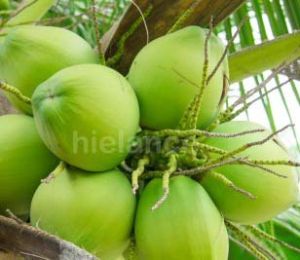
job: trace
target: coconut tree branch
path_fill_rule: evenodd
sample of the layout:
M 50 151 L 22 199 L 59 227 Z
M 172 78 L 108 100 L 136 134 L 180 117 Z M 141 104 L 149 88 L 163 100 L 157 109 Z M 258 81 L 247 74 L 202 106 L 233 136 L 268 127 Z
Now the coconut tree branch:
M 22 255 L 26 257 L 30 256 L 30 259 L 55 259 L 59 260 L 64 259 L 97 260 L 97 258 L 84 250 L 79 248 L 72 244 L 66 241 L 61 240 L 54 236 L 48 234 L 44 232 L 32 227 L 24 223 L 21 223 L 13 219 L 0 216 L 0 249 L 11 252 L 15 252 Z

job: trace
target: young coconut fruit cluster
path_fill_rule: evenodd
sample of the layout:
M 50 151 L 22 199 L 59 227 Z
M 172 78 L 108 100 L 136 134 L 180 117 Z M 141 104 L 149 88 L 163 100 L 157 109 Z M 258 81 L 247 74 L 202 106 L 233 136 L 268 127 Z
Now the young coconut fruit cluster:
M 31 208 L 31 221 L 33 225 L 74 243 L 98 256 L 102 259 L 117 259 L 128 245 L 134 218 L 135 206 L 135 198 L 131 191 L 130 183 L 124 174 L 115 168 L 126 158 L 138 129 L 139 115 L 138 103 L 133 90 L 124 77 L 117 72 L 102 65 L 86 64 L 74 66 L 61 70 L 40 85 L 33 94 L 32 99 L 33 114 L 40 137 L 51 151 L 59 158 L 69 165 L 59 167 L 49 178 L 49 184 L 42 184 L 34 195 Z
M 137 259 L 227 259 L 228 249 L 228 238 L 223 217 L 228 221 L 243 224 L 258 224 L 271 219 L 298 201 L 298 177 L 293 167 L 300 165 L 291 161 L 287 152 L 276 136 L 257 124 L 248 121 L 223 123 L 222 105 L 227 93 L 228 67 L 223 45 L 220 40 L 211 34 L 211 30 L 204 30 L 193 25 L 155 40 L 142 49 L 133 62 L 128 78 L 136 92 L 140 104 L 142 133 L 139 134 L 137 152 L 132 154 L 127 162 L 134 170 L 132 174 L 133 191 L 136 192 L 139 186 L 144 185 L 138 205 L 135 229 L 136 249 Z
M 2 152 L 6 155 L 1 157 L 1 178 L 7 187 L 1 191 L 1 215 L 8 209 L 19 217 L 27 214 L 32 200 L 30 218 L 32 224 L 60 237 L 75 243 L 104 259 L 115 259 L 121 255 L 128 245 L 133 223 L 136 199 L 132 193 L 130 183 L 126 176 L 116 168 L 127 156 L 139 125 L 139 107 L 134 91 L 124 77 L 112 69 L 96 64 L 97 60 L 96 55 L 88 43 L 73 33 L 60 28 L 40 26 L 21 26 L 9 31 L 1 40 L 0 47 L 1 73 L 1 87 L 9 93 L 17 102 L 11 101 L 25 113 L 34 112 L 33 118 L 23 115 L 29 122 L 19 119 L 3 121 L 3 133 Z M 53 173 L 48 176 L 58 164 L 59 159 L 69 164 L 61 163 Z M 33 192 L 37 189 L 35 195 L 32 201 Z M 43 178 L 43 183 L 37 188 Z M 13 135 L 18 133 L 17 138 Z
M 7 83 L 1 82 L 1 88 L 9 91 L 26 104 L 26 112 L 32 111 L 39 138 L 52 153 L 62 161 L 58 166 L 37 189 L 32 200 L 30 218 L 32 225 L 72 242 L 105 260 L 115 260 L 126 251 L 125 257 L 146 260 L 183 259 L 224 260 L 228 258 L 229 241 L 224 218 L 235 223 L 257 224 L 270 219 L 291 206 L 298 198 L 298 180 L 286 151 L 273 135 L 252 122 L 230 122 L 219 125 L 219 115 L 227 92 L 228 66 L 222 42 L 208 30 L 193 25 L 157 39 L 143 48 L 134 60 L 127 79 L 114 70 L 102 65 L 95 64 L 95 57 L 90 47 L 79 49 L 87 44 L 78 45 L 76 51 L 68 50 L 62 40 L 56 44 L 49 40 L 34 37 L 30 41 L 35 48 L 10 44 L 9 39 L 18 39 L 30 34 L 27 27 L 20 27 L 18 37 L 7 35 L 5 48 L 0 46 L 0 59 L 8 63 L 4 73 Z M 34 57 L 26 62 L 31 69 L 23 72 L 17 61 L 18 57 Z M 52 36 L 47 31 L 57 28 L 49 27 L 31 27 L 43 32 L 45 38 Z M 20 198 L 6 206 L 25 204 Z M 51 50 L 51 60 L 40 48 Z M 32 68 L 42 72 L 43 77 L 37 76 Z M 35 159 L 28 158 L 28 164 L 36 164 Z M 18 131 L 23 130 L 12 124 L 8 126 Z M 34 77 L 28 85 L 27 73 Z M 10 60 L 8 53 L 16 54 L 16 58 Z M 16 75 L 9 71 L 8 67 L 16 69 Z M 74 44 L 75 49 L 77 38 L 72 36 Z M 40 153 L 42 163 L 46 156 Z M 26 153 L 24 147 L 19 153 Z M 125 251 L 130 242 L 130 249 Z M 8 201 L 8 196 L 2 200 Z

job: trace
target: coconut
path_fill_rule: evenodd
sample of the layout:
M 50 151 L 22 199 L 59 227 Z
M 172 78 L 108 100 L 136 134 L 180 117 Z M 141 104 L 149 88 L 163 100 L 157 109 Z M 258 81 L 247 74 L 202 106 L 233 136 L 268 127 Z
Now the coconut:
M 88 171 L 105 171 L 116 167 L 120 162 L 124 160 L 128 153 L 132 142 L 138 129 L 139 116 L 139 112 L 137 99 L 133 90 L 125 78 L 117 72 L 105 66 L 88 64 L 84 65 L 76 65 L 65 69 L 57 73 L 38 87 L 34 93 L 32 98 L 33 110 L 38 130 L 43 140 L 50 150 L 60 158 L 72 165 Z
M 0 79 L 17 88 L 26 96 L 31 97 L 36 87 L 51 76 L 56 72 L 62 69 L 73 65 L 85 63 L 97 63 L 97 57 L 94 51 L 86 41 L 74 33 L 66 29 L 48 26 L 34 26 L 29 25 L 25 26 L 20 26 L 13 29 L 9 30 L 7 35 L 0 43 Z M 23 103 L 13 96 L 9 94 L 9 99 L 17 108 L 26 113 L 31 114 L 31 107 Z
M 205 41 L 208 31 L 197 26 L 190 26 L 176 32 L 165 35 L 151 42 L 142 49 L 134 60 L 129 72 L 128 79 L 136 91 L 140 106 L 141 114 L 141 123 L 143 127 L 154 129 L 176 128 L 188 106 L 199 91 L 203 79 L 204 51 Z M 198 128 L 204 128 L 209 125 L 216 116 L 222 105 L 226 90 L 228 74 L 228 66 L 226 58 L 214 76 L 206 87 L 204 93 L 197 124 Z M 221 41 L 213 34 L 208 41 L 208 55 L 209 61 L 208 74 L 210 74 L 219 62 L 224 51 L 224 47 Z
M 208 192 L 226 219 L 243 224 L 255 224 L 270 220 L 278 214 L 292 206 L 297 201 L 298 191 L 298 180 L 296 170 L 289 166 L 277 165 L 264 166 L 279 174 L 284 175 L 286 178 L 279 177 L 258 168 L 240 164 L 238 165 L 227 165 L 215 169 L 216 172 L 225 176 L 241 189 L 251 193 L 257 198 L 251 199 L 233 190 L 211 177 L 209 173 L 204 176 L 201 183 Z M 290 160 L 288 153 L 277 138 L 273 139 L 261 145 L 252 147 L 241 153 L 237 156 L 247 157 L 248 160 Z M 262 140 L 272 133 L 265 131 L 242 136 L 234 138 L 208 138 L 205 143 L 215 147 L 220 148 L 226 151 L 231 151 L 251 142 Z M 219 125 L 214 131 L 221 133 L 233 133 L 264 128 L 260 125 L 246 121 L 233 121 Z
M 228 237 L 225 225 L 222 217 L 218 210 L 202 186 L 198 183 L 188 177 L 182 176 L 171 178 L 170 185 L 170 193 L 166 201 L 157 209 L 151 212 L 151 207 L 162 197 L 162 179 L 153 179 L 146 187 L 141 196 L 138 207 L 135 226 L 135 231 L 138 255 L 138 259 L 148 260 L 183 259 L 195 260 L 204 259 L 225 260 L 228 256 Z
M 46 177 L 56 166 L 58 164 L 58 160 L 50 152 L 43 143 L 38 134 L 33 119 L 24 115 L 6 115 L 0 117 L 0 181 L 1 185 L 0 194 L 0 214 L 5 214 L 5 211 L 8 209 L 16 215 L 26 219 L 29 212 L 30 204 L 33 195 L 36 189 L 39 185 L 42 179 Z
M 49 183 L 41 184 L 37 190 L 32 201 L 31 212 L 31 221 L 32 225 L 37 227 L 68 241 L 72 242 L 78 246 L 87 250 L 104 260 L 114 260 L 118 258 L 128 245 L 133 223 L 135 208 L 135 198 L 131 190 L 131 186 L 128 180 L 124 174 L 117 170 L 113 170 L 105 173 L 88 173 L 78 169 L 67 167 L 59 167 L 54 174 L 52 179 Z

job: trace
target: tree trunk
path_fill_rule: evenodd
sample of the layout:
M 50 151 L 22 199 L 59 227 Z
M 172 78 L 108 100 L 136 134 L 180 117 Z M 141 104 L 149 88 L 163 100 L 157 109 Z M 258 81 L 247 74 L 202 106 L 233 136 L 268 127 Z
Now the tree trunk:
M 42 231 L 32 227 L 29 225 L 6 217 L 0 216 L 0 249 L 9 253 L 10 254 L 3 253 L 3 259 L 9 259 L 10 256 L 13 259 L 18 259 L 16 255 L 22 256 L 26 259 L 34 259 L 65 260 L 96 260 L 97 258 L 83 250 L 70 243 L 57 238 Z

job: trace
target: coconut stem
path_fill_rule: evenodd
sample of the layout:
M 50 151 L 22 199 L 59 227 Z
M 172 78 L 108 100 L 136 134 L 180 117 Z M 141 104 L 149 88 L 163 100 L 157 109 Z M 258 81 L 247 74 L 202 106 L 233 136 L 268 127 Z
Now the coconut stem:
M 189 122 L 190 120 L 188 127 L 192 129 L 196 129 L 197 127 L 197 122 L 201 107 L 201 106 L 203 99 L 204 91 L 207 86 L 207 82 L 209 63 L 209 53 L 208 55 L 209 49 L 209 41 L 211 37 L 213 30 L 213 17 L 211 17 L 209 30 L 206 37 L 205 41 L 204 50 L 204 63 L 202 71 L 202 80 L 199 91 L 198 96 L 197 94 L 195 98 L 192 107 L 192 111 L 190 115 L 188 116 Z
M 208 130 L 212 130 L 217 127 L 220 123 L 228 122 L 232 116 L 232 114 L 235 108 L 234 106 L 231 106 L 229 107 L 223 112 L 219 114 L 219 115 L 213 123 L 209 126 Z
M 191 158 L 187 154 L 186 149 L 186 145 L 189 145 L 189 138 L 192 136 L 197 135 L 201 137 L 204 135 L 208 135 L 208 137 L 217 137 L 226 138 L 266 131 L 263 129 L 255 129 L 233 134 L 215 133 L 195 129 L 193 130 L 182 130 L 166 129 L 158 131 L 153 131 L 147 130 L 141 133 L 145 138 L 150 137 L 157 137 L 162 139 L 162 141 L 175 136 L 177 141 L 170 146 L 168 146 L 168 149 L 158 156 L 159 158 L 170 151 L 177 151 L 177 165 L 180 169 L 171 174 L 176 176 L 180 175 L 191 176 L 200 176 L 204 173 L 223 166 L 235 164 L 246 165 L 253 167 L 282 178 L 287 178 L 287 176 L 279 173 L 271 169 L 264 166 L 265 165 L 280 165 L 295 166 L 299 167 L 300 163 L 289 161 L 280 160 L 278 161 L 268 161 L 250 160 L 246 157 L 237 157 L 237 155 L 253 146 L 261 145 L 273 138 L 278 133 L 287 129 L 288 125 L 261 140 L 246 144 L 232 151 L 227 151 L 205 144 L 201 143 L 201 138 L 193 140 L 193 153 Z M 157 171 L 149 171 L 143 174 L 143 179 L 146 179 L 158 177 L 162 177 L 163 173 L 159 170 Z M 215 153 L 221 155 L 217 158 L 210 160 L 210 153 Z M 150 164 L 156 165 L 155 161 Z M 151 150 L 147 152 L 151 154 Z M 157 153 L 154 150 L 153 153 Z M 157 156 L 152 157 L 156 158 Z
M 234 164 L 239 164 L 239 161 L 245 158 L 237 157 L 233 157 L 235 158 L 230 158 L 219 162 L 213 163 L 215 164 L 209 163 L 205 164 L 201 166 L 193 168 L 194 169 L 182 170 L 175 173 L 179 175 L 195 176 L 200 175 L 204 173 L 212 170 L 216 168 L 218 168 L 222 166 Z
M 204 90 L 207 85 L 206 83 L 208 70 L 209 61 L 208 56 L 208 48 L 209 40 L 211 36 L 212 32 L 213 28 L 212 30 L 213 17 L 211 17 L 210 26 L 210 28 L 205 39 L 204 56 L 204 61 L 202 71 L 202 81 L 200 87 L 196 85 L 199 89 L 199 92 L 195 96 L 184 113 L 182 118 L 180 121 L 179 125 L 179 129 L 196 129 L 197 121 L 203 97 Z
M 185 176 L 189 176 L 191 177 L 196 176 L 200 176 L 204 173 L 212 170 L 219 167 L 226 165 L 232 164 L 236 164 L 243 158 L 230 158 L 230 159 L 219 162 L 213 165 L 205 166 L 201 166 L 186 170 L 178 170 L 176 171 L 171 175 L 176 176 L 181 176 L 181 175 Z M 163 173 L 162 171 L 147 171 L 149 172 L 144 173 L 142 177 L 144 179 L 149 179 L 153 178 L 162 177 Z
M 195 148 L 204 151 L 211 153 L 219 154 L 224 155 L 227 153 L 225 150 L 214 147 L 203 143 L 198 143 L 198 142 L 194 144 Z
M 271 169 L 263 166 L 264 162 L 267 165 L 285 165 L 294 166 L 299 164 L 300 163 L 289 161 L 261 161 L 249 160 L 246 158 L 237 157 L 233 156 L 229 156 L 231 157 L 225 159 L 219 160 L 219 158 L 215 160 L 211 161 L 209 161 L 201 166 L 196 168 L 190 169 L 192 170 L 182 171 L 184 172 L 191 175 L 196 175 L 200 173 L 220 167 L 225 165 L 232 164 L 242 164 L 247 165 L 254 168 L 258 168 L 264 171 L 274 175 L 278 177 L 285 178 L 288 176 L 278 173 Z M 195 144 L 200 147 L 205 147 L 202 149 L 205 149 L 210 152 L 217 153 L 226 156 L 227 152 L 224 150 L 213 147 L 211 147 L 207 145 L 199 143 Z
M 31 105 L 31 99 L 23 95 L 20 90 L 15 87 L 12 86 L 2 81 L 0 81 L 0 89 L 4 90 L 4 91 L 14 95 L 15 96 L 21 101 L 29 105 Z
M 205 137 L 222 138 L 233 138 L 242 136 L 246 135 L 265 131 L 265 129 L 258 129 L 250 130 L 234 133 L 223 133 L 211 132 L 203 130 L 195 129 L 184 130 L 174 129 L 164 129 L 162 130 L 156 131 L 146 130 L 142 132 L 143 135 L 148 136 L 164 137 L 175 136 L 179 138 L 185 138 L 193 136 Z
M 227 153 L 220 157 L 216 159 L 211 161 L 210 164 L 212 164 L 225 160 L 225 159 L 233 157 L 238 154 L 252 147 L 264 144 L 270 140 L 279 133 L 285 130 L 289 127 L 291 127 L 291 125 L 288 125 L 271 134 L 265 138 L 261 140 L 249 143 L 246 144 L 232 151 Z
M 60 174 L 64 170 L 66 166 L 64 162 L 62 160 L 57 167 L 44 179 L 41 180 L 41 183 L 48 184 Z
M 255 195 L 237 186 L 229 179 L 226 176 L 212 171 L 226 165 L 246 165 L 252 167 L 257 168 L 281 178 L 287 178 L 287 176 L 278 173 L 271 169 L 263 166 L 266 165 L 279 165 L 296 166 L 300 167 L 300 163 L 282 160 L 265 160 L 250 160 L 246 157 L 238 157 L 237 155 L 243 152 L 251 147 L 261 145 L 271 140 L 274 136 L 291 126 L 288 125 L 269 135 L 263 139 L 245 144 L 232 151 L 228 151 L 202 143 L 202 137 L 208 137 L 231 138 L 265 131 L 265 129 L 257 129 L 249 130 L 237 133 L 217 133 L 194 129 L 183 130 L 177 129 L 165 129 L 157 131 L 145 130 L 141 133 L 142 140 L 155 137 L 156 142 L 162 144 L 165 149 L 157 151 L 154 146 L 145 152 L 149 147 L 149 142 L 147 147 L 142 146 L 142 154 L 148 154 L 148 161 L 143 158 L 138 162 L 138 166 L 132 175 L 134 191 L 138 188 L 138 180 L 140 176 L 143 179 L 150 179 L 158 177 L 163 179 L 163 195 L 152 208 L 152 210 L 159 208 L 168 197 L 169 193 L 169 181 L 171 176 L 178 176 L 182 175 L 197 178 L 200 182 L 204 174 L 211 174 L 212 177 L 234 191 L 239 193 L 250 199 L 255 199 Z M 145 171 L 145 164 L 154 165 L 159 170 L 149 171 Z M 166 156 L 168 159 L 167 170 L 163 171 L 161 169 L 166 164 L 164 163 Z M 215 153 L 220 155 L 218 158 L 210 159 L 210 153 Z M 189 145 L 191 140 L 193 140 L 192 146 L 193 150 L 191 154 L 189 152 Z M 168 138 L 176 137 L 176 142 L 169 142 Z
M 248 198 L 253 200 L 256 199 L 256 196 L 255 196 L 251 193 L 237 186 L 230 180 L 225 176 L 216 172 L 212 171 L 208 172 L 205 174 L 209 174 L 211 177 L 220 182 L 227 187 L 239 193 Z
M 290 160 L 248 160 L 251 162 L 255 164 L 264 165 L 283 165 L 295 167 L 300 167 L 300 162 L 298 162 Z
M 155 204 L 152 208 L 152 210 L 155 210 L 159 208 L 167 198 L 169 194 L 169 184 L 170 176 L 176 171 L 177 167 L 177 158 L 176 154 L 172 154 L 169 156 L 169 160 L 167 165 L 168 167 L 168 169 L 163 172 L 163 174 L 162 179 L 163 177 L 162 185 L 163 191 L 163 195 Z
M 247 165 L 251 167 L 260 169 L 275 176 L 282 178 L 286 178 L 289 176 L 282 174 L 281 174 L 271 169 L 258 164 L 256 164 L 250 161 L 246 160 L 241 160 L 240 163 L 241 164 Z
M 138 185 L 139 178 L 143 173 L 145 169 L 145 166 L 149 164 L 149 159 L 146 155 L 145 157 L 141 159 L 138 161 L 138 165 L 136 169 L 136 170 L 133 171 L 132 176 L 132 188 L 133 194 L 137 194 L 136 193 L 139 188 L 139 183 Z

